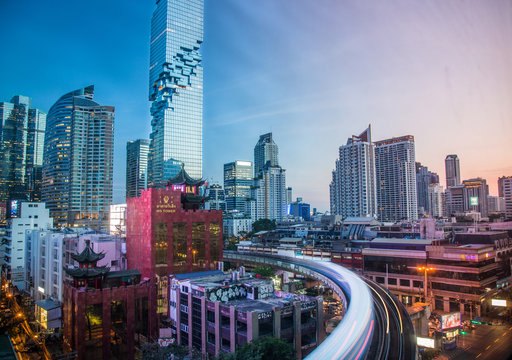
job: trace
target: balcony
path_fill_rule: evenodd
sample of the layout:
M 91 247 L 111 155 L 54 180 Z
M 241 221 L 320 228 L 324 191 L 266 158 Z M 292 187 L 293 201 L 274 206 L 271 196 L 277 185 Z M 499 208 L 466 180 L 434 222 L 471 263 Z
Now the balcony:
M 207 343 L 206 348 L 208 354 L 215 355 L 215 344 Z
M 230 340 L 230 330 L 229 326 L 223 325 L 221 328 L 221 334 L 222 338 Z
M 207 321 L 207 331 L 213 334 L 215 333 L 215 323 L 213 322 Z

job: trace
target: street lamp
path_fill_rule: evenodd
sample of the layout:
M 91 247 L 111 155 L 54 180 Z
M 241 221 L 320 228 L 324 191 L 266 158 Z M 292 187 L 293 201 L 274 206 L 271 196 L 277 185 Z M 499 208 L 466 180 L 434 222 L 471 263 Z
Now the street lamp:
M 424 283 L 425 301 L 426 302 L 428 302 L 427 298 L 428 296 L 428 288 L 427 275 L 429 271 L 434 271 L 435 269 L 431 267 L 428 267 L 424 266 L 422 267 L 418 267 L 419 272 L 420 271 L 423 271 L 424 273 L 425 278 Z

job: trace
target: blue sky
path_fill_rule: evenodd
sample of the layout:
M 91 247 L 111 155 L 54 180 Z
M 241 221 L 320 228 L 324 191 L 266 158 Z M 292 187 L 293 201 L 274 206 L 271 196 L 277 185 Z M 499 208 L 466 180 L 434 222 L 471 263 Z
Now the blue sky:
M 205 71 L 204 174 L 209 180 L 222 183 L 222 165 L 233 160 L 252 160 L 254 146 L 260 134 L 272 131 L 280 152 L 280 163 L 287 171 L 287 185 L 294 187 L 294 193 L 321 210 L 328 210 L 328 187 L 338 148 L 353 134 L 358 134 L 371 122 L 374 140 L 410 134 L 415 136 L 417 160 L 440 174 L 444 184 L 444 157 L 452 152 L 460 155 L 462 178 L 485 177 L 495 195 L 497 176 L 512 175 L 512 19 L 512 3 L 508 1 L 434 1 L 414 2 L 406 0 L 375 1 L 297 0 L 205 0 L 205 41 L 202 48 Z M 154 1 L 6 1 L 0 1 L 0 39 L 3 45 L 0 60 L 0 101 L 8 101 L 14 93 L 32 97 L 34 106 L 46 112 L 63 93 L 95 83 L 97 102 L 116 106 L 114 184 L 114 201 L 124 201 L 126 141 L 150 136 L 150 120 L 147 96 L 150 17 L 154 8 Z

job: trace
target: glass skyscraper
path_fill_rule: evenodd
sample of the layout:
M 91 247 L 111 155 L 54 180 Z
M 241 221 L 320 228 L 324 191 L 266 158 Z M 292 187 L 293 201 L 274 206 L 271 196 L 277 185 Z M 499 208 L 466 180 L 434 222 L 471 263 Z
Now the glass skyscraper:
M 44 136 L 46 124 L 46 114 L 38 109 L 31 108 L 31 98 L 24 96 L 18 95 L 13 97 L 10 102 L 0 102 L 0 218 L 3 218 L 11 200 L 22 200 L 39 201 L 41 188 L 41 173 Z
M 151 103 L 152 127 L 149 160 L 149 183 L 155 185 L 164 182 L 178 173 L 183 165 L 190 176 L 194 178 L 202 178 L 202 138 L 203 116 L 203 76 L 202 57 L 199 51 L 203 40 L 203 0 L 156 0 L 156 8 L 152 16 L 151 29 L 149 87 L 149 99 Z
M 447 189 L 453 186 L 461 185 L 460 172 L 460 164 L 458 156 L 456 154 L 446 155 L 445 161 L 446 181 L 446 187 Z
M 142 190 L 147 188 L 147 166 L 149 147 L 149 140 L 145 139 L 140 139 L 133 141 L 128 141 L 127 146 L 126 180 L 126 198 L 140 196 Z
M 43 175 L 42 198 L 54 219 L 57 226 L 76 226 L 85 225 L 98 228 L 106 228 L 109 224 L 109 208 L 112 201 L 113 167 L 113 143 L 114 107 L 101 105 L 93 100 L 94 94 L 94 85 L 64 94 L 50 109 L 47 119 L 47 130 L 45 138 L 45 150 L 43 160 Z
M 253 169 L 251 161 L 236 161 L 230 163 L 224 164 L 224 187 L 226 206 L 226 210 L 237 210 L 243 213 L 246 209 L 246 202 L 250 197 L 251 191 L 251 187 L 253 183 Z
M 261 172 L 267 163 L 270 166 L 279 166 L 278 155 L 278 148 L 277 144 L 273 140 L 272 133 L 268 133 L 260 136 L 260 137 L 254 149 L 254 172 L 255 178 Z

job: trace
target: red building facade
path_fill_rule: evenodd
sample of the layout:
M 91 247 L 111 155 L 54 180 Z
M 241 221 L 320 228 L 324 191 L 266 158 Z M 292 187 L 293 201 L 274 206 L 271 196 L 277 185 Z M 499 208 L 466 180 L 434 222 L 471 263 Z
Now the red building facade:
M 127 223 L 126 240 L 127 262 L 128 269 L 138 269 L 141 273 L 142 278 L 162 277 L 175 274 L 216 269 L 218 261 L 222 260 L 222 245 L 223 235 L 221 210 L 184 210 L 183 199 L 187 196 L 181 189 L 171 186 L 164 189 L 152 188 L 143 191 L 140 197 L 127 199 Z M 192 187 L 185 186 L 184 191 L 194 191 Z
M 127 265 L 128 269 L 137 269 L 141 272 L 142 278 L 155 279 L 158 288 L 157 301 L 157 313 L 169 315 L 169 292 L 168 283 L 169 275 L 216 269 L 218 262 L 222 260 L 223 243 L 222 210 L 198 210 L 204 198 L 198 195 L 202 180 L 194 181 L 183 170 L 176 178 L 170 180 L 167 188 L 152 188 L 142 191 L 141 196 L 127 199 L 126 239 Z

